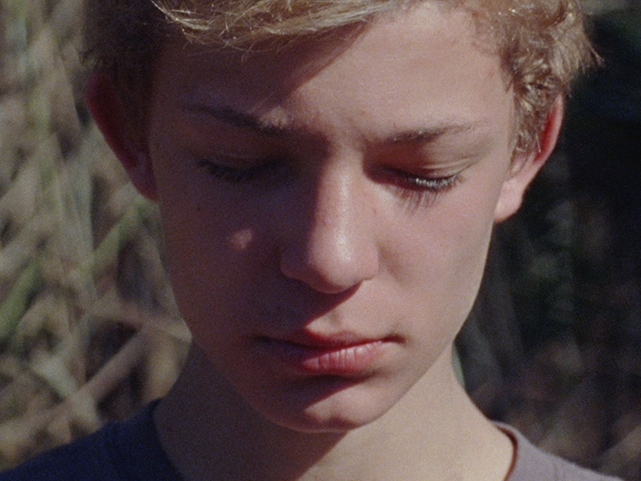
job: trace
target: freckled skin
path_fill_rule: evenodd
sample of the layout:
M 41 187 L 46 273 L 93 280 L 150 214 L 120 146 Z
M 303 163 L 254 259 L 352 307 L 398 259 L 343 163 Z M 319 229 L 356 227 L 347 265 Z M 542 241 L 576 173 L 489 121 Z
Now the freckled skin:
M 474 301 L 481 280 L 493 225 L 517 211 L 524 191 L 554 147 L 563 111 L 559 101 L 541 137 L 541 152 L 514 156 L 514 94 L 504 82 L 500 60 L 487 46 L 479 50 L 472 21 L 462 9 L 447 9 L 428 2 L 391 18 L 382 17 L 347 43 L 303 41 L 282 50 L 245 54 L 167 42 L 155 66 L 146 147 L 127 143 L 114 102 L 100 102 L 90 90 L 89 100 L 95 118 L 140 192 L 160 203 L 169 269 L 177 301 L 195 342 L 194 354 L 173 391 L 160 405 L 156 419 L 164 446 L 180 469 L 204 480 L 215 467 L 229 469 L 228 479 L 281 479 L 286 468 L 317 473 L 313 479 L 332 479 L 339 460 L 358 472 L 358 479 L 501 479 L 511 461 L 511 444 L 476 411 L 456 380 L 451 361 L 452 344 Z M 390 439 L 383 450 L 376 440 Z

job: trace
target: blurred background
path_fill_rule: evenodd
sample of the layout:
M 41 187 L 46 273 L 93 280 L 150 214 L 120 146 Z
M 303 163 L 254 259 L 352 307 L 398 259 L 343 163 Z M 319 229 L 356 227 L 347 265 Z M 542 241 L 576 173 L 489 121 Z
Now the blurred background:
M 111 420 L 123 418 L 165 392 L 173 382 L 186 353 L 190 338 L 177 313 L 162 265 L 156 207 L 137 196 L 93 124 L 83 103 L 83 85 L 87 77 L 80 60 L 82 0 L 0 0 L 0 471 L 44 450 L 93 431 Z M 513 424 L 538 445 L 581 464 L 632 480 L 641 480 L 641 0 L 593 0 L 583 2 L 593 15 L 592 32 L 605 66 L 583 79 L 570 100 L 568 119 L 559 150 L 530 190 L 522 213 L 497 228 L 484 284 L 474 310 L 457 343 L 467 389 L 486 414 Z

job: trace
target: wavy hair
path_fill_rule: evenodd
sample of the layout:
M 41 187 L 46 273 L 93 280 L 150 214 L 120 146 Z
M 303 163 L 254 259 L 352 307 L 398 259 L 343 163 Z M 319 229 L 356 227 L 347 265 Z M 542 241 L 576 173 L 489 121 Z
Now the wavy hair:
M 181 35 L 189 41 L 214 47 L 250 50 L 257 45 L 274 45 L 301 37 L 327 34 L 350 25 L 366 26 L 373 18 L 426 1 L 467 8 L 475 18 L 480 32 L 490 35 L 501 56 L 507 80 L 514 90 L 517 125 L 516 150 L 529 152 L 538 149 L 537 140 L 556 97 L 568 93 L 572 82 L 579 72 L 598 60 L 585 33 L 584 19 L 578 0 L 208 0 L 87 0 L 87 17 L 85 38 L 86 56 L 96 69 L 104 70 L 113 76 L 135 123 L 145 116 L 153 60 L 164 40 L 172 35 Z

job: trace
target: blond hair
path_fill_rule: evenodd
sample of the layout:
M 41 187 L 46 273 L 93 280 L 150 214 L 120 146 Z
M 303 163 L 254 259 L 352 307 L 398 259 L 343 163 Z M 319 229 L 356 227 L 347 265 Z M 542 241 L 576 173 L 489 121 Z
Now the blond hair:
M 153 59 L 165 38 L 177 33 L 192 42 L 224 48 L 250 49 L 257 44 L 278 43 L 298 38 L 330 33 L 342 27 L 353 25 L 365 25 L 376 16 L 400 10 L 425 1 L 435 1 L 445 5 L 464 6 L 474 15 L 481 30 L 490 34 L 502 60 L 507 78 L 514 90 L 517 119 L 516 149 L 522 151 L 536 151 L 538 138 L 556 97 L 568 93 L 572 81 L 580 71 L 590 65 L 596 58 L 585 32 L 583 15 L 577 0 L 215 0 L 87 0 L 86 54 L 94 63 L 94 68 L 105 70 L 114 77 L 132 117 L 144 117 Z

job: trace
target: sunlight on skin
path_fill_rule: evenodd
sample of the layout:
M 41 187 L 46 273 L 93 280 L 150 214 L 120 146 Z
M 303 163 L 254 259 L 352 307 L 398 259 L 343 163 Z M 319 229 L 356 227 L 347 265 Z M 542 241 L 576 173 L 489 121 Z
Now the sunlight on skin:
M 254 237 L 253 233 L 251 229 L 247 228 L 248 229 L 242 229 L 230 235 L 229 240 L 229 244 L 232 249 L 237 252 L 243 251 L 249 248 Z

